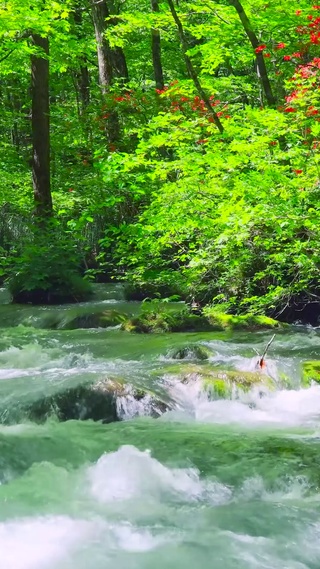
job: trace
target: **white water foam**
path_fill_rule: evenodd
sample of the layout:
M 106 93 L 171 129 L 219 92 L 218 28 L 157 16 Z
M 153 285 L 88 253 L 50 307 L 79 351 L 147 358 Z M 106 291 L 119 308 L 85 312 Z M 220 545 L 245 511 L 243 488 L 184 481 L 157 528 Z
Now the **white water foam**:
M 89 468 L 88 474 L 91 487 L 91 494 L 100 502 L 106 503 L 123 502 L 132 500 L 155 501 L 160 501 L 165 498 L 172 502 L 179 501 L 195 502 L 208 499 L 210 503 L 218 504 L 227 502 L 231 496 L 231 489 L 217 482 L 201 480 L 198 471 L 193 468 L 184 469 L 168 468 L 152 457 L 149 451 L 143 452 L 132 446 L 123 446 L 116 452 L 103 455 L 94 466 Z
M 197 469 L 169 468 L 150 456 L 149 452 L 141 452 L 136 447 L 125 446 L 114 452 L 102 456 L 95 465 L 85 469 L 86 490 L 76 484 L 76 493 L 70 492 L 70 505 L 82 509 L 81 518 L 72 518 L 67 515 L 24 518 L 0 523 L 0 569 L 104 569 L 116 566 L 122 569 L 148 569 L 159 567 L 193 568 L 198 564 L 205 569 L 212 567 L 219 569 L 305 569 L 316 568 L 320 558 L 319 533 L 320 525 L 312 523 L 307 512 L 315 506 L 311 500 L 304 509 L 308 495 L 307 481 L 301 477 L 287 481 L 276 491 L 267 490 L 261 477 L 248 478 L 238 489 L 225 486 L 221 483 L 200 478 Z M 65 511 L 65 498 L 61 498 L 61 511 Z M 146 506 L 141 516 L 141 504 Z M 301 515 L 297 507 L 301 504 Z
M 168 390 L 179 412 L 179 418 L 211 423 L 230 424 L 238 423 L 244 426 L 275 425 L 273 426 L 294 427 L 305 426 L 320 427 L 320 385 L 316 384 L 307 389 L 289 390 L 280 390 L 273 392 L 268 392 L 265 388 L 257 387 L 247 393 L 237 393 L 237 400 L 219 400 L 211 401 L 208 394 L 204 391 L 200 381 L 192 381 L 188 384 L 168 381 Z M 169 411 L 163 419 L 177 419 L 177 413 Z
M 161 405 L 158 403 L 153 395 L 147 393 L 142 397 L 137 398 L 136 393 L 133 387 L 129 385 L 125 385 L 125 394 L 117 397 L 116 401 L 117 415 L 120 420 L 130 420 L 134 418 L 148 416 L 157 417 L 162 415 Z
M 55 566 L 87 536 L 92 533 L 93 528 L 91 523 L 83 520 L 76 520 L 63 516 L 52 516 L 48 517 L 30 518 L 0 523 L 0 569 L 50 569 Z

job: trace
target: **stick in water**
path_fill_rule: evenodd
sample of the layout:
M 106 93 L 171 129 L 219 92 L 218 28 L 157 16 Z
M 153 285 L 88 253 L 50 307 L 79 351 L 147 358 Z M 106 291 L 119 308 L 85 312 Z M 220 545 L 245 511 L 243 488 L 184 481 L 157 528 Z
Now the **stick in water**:
M 266 366 L 265 359 L 265 357 L 269 348 L 271 345 L 275 337 L 275 334 L 274 334 L 266 346 L 266 347 L 261 358 L 260 358 L 258 362 L 258 366 L 262 369 Z

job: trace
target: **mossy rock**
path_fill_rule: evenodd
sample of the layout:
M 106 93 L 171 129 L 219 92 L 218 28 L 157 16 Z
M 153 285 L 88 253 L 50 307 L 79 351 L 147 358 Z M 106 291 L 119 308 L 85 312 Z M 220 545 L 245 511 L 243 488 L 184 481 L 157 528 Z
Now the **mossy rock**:
M 60 327 L 58 324 L 58 328 L 67 329 L 74 329 L 97 328 L 104 328 L 116 326 L 121 324 L 127 320 L 127 316 L 123 313 L 119 312 L 115 310 L 107 310 L 109 311 L 97 312 L 92 312 L 78 315 L 71 319 L 65 322 L 61 322 Z
M 260 372 L 239 371 L 235 370 L 229 371 L 216 369 L 202 368 L 198 366 L 194 366 L 194 369 L 190 368 L 187 375 L 182 380 L 185 384 L 194 381 L 201 381 L 204 391 L 211 395 L 214 399 L 219 398 L 227 399 L 236 394 L 236 392 L 247 392 L 256 386 L 262 386 L 268 388 L 274 389 L 274 385 L 271 378 Z
M 226 370 L 215 368 L 209 365 L 198 365 L 190 363 L 181 363 L 172 365 L 157 371 L 158 375 L 166 376 L 177 382 L 188 384 L 194 382 L 199 382 L 204 392 L 208 393 L 209 397 L 213 399 L 229 399 L 235 396 L 239 393 L 245 393 L 256 387 L 261 387 L 262 390 L 274 390 L 276 387 L 272 379 L 265 374 L 259 371 L 255 372 L 232 370 Z
M 204 361 L 209 359 L 213 354 L 207 347 L 201 344 L 192 344 L 183 347 L 174 349 L 168 354 L 170 358 L 177 360 L 199 360 Z
M 108 424 L 122 419 L 119 402 L 121 398 L 126 399 L 130 398 L 140 402 L 146 398 L 146 406 L 147 414 L 155 418 L 159 417 L 168 407 L 167 403 L 161 400 L 161 397 L 144 388 L 137 388 L 118 379 L 111 379 L 107 378 L 95 383 L 89 383 L 63 389 L 49 395 L 39 394 L 38 398 L 34 401 L 20 403 L 10 412 L 2 415 L 0 410 L 0 423 L 10 424 L 25 420 L 30 420 L 37 423 L 43 423 L 52 416 L 61 422 L 72 420 L 86 420 L 101 421 Z
M 202 314 L 194 314 L 185 308 L 178 310 L 165 309 L 161 307 L 154 309 L 151 305 L 150 309 L 146 308 L 137 316 L 128 320 L 122 325 L 123 329 L 130 332 L 145 333 L 174 332 L 194 332 L 243 330 L 252 331 L 282 329 L 288 325 L 286 325 L 266 316 L 249 314 L 237 316 L 223 313 L 216 311 L 210 307 L 204 309 Z
M 43 397 L 38 400 L 25 409 L 26 418 L 34 422 L 43 423 L 49 418 L 53 416 L 60 421 L 77 420 L 85 420 L 102 421 L 106 423 L 114 422 L 118 420 L 116 401 L 116 396 L 112 393 L 104 393 L 94 389 L 90 386 L 78 386 L 80 387 L 71 388 L 56 394 L 47 397 Z
M 154 310 L 145 310 L 139 315 L 130 319 L 122 325 L 123 329 L 130 332 L 143 333 L 179 332 L 186 332 L 209 331 L 214 329 L 211 325 L 206 317 L 192 314 L 187 309 L 177 310 Z
M 302 382 L 301 382 L 303 387 L 310 387 L 313 381 L 320 383 L 320 361 L 316 360 L 312 361 L 306 361 L 302 363 Z
M 246 314 L 242 315 L 233 315 L 220 312 L 211 307 L 206 307 L 203 312 L 206 317 L 213 328 L 218 331 L 229 330 L 245 330 L 252 331 L 282 329 L 286 327 L 287 325 L 271 318 L 263 315 Z

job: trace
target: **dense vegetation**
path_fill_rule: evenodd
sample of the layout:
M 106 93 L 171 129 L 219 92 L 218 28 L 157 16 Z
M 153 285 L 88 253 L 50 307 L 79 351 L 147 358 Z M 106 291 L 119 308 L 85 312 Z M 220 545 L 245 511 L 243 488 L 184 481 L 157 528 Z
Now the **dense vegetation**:
M 179 295 L 205 304 L 212 303 L 231 313 L 256 312 L 291 320 L 300 319 L 315 323 L 320 312 L 319 264 L 320 260 L 319 185 L 320 145 L 320 7 L 304 0 L 293 3 L 280 0 L 162 0 L 90 0 L 40 1 L 8 0 L 0 7 L 0 132 L 0 276 L 9 282 L 15 300 L 37 302 L 84 298 L 89 290 L 79 277 L 80 273 L 87 279 L 123 279 L 131 283 L 131 297 Z

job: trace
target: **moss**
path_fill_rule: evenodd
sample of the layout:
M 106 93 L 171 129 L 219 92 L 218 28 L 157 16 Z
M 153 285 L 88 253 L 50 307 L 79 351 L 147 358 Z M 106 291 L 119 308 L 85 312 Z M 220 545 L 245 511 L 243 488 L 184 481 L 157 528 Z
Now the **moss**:
M 210 306 L 206 306 L 203 311 L 209 322 L 217 331 L 230 330 L 248 330 L 252 331 L 285 328 L 285 324 L 264 315 L 255 315 L 250 313 L 242 315 L 233 315 L 220 312 L 215 308 Z
M 312 361 L 306 361 L 302 363 L 302 386 L 305 387 L 309 387 L 313 381 L 320 383 L 320 361 L 316 360 Z
M 207 390 L 208 390 L 208 386 L 210 386 L 211 390 L 212 388 L 215 395 L 222 399 L 226 399 L 229 395 L 231 395 L 230 391 L 231 391 L 228 387 L 226 382 L 225 381 L 221 379 L 216 379 L 218 380 L 215 380 L 211 383 L 212 380 L 208 380 L 210 381 L 206 386 Z
M 255 385 L 263 384 L 269 388 L 274 387 L 272 380 L 267 376 L 260 372 L 253 372 L 233 370 L 229 371 L 197 366 L 190 367 L 187 374 L 184 378 L 183 381 L 187 383 L 194 380 L 198 380 L 202 381 L 204 390 L 215 395 L 221 396 L 224 398 L 230 398 L 235 387 L 245 392 L 251 390 Z
M 192 314 L 186 309 L 175 310 L 165 309 L 154 309 L 150 308 L 144 310 L 137 316 L 123 323 L 122 328 L 127 331 L 141 333 L 177 332 L 192 331 L 209 331 L 214 329 L 208 321 L 207 317 Z
M 213 399 L 230 399 L 236 392 L 247 392 L 255 386 L 260 386 L 272 390 L 276 388 L 275 384 L 271 378 L 261 372 L 253 372 L 233 370 L 225 370 L 217 368 L 207 364 L 199 365 L 191 363 L 183 363 L 167 366 L 155 373 L 159 376 L 170 376 L 178 382 L 188 384 L 192 382 L 200 382 L 204 391 Z
M 185 308 L 179 310 L 155 309 L 151 308 L 148 310 L 143 310 L 141 314 L 123 323 L 122 328 L 127 331 L 141 333 L 204 331 L 221 331 L 244 330 L 252 331 L 284 328 L 286 325 L 266 316 L 248 314 L 244 315 L 238 316 L 217 312 L 210 308 L 205 308 L 202 315 L 192 314 Z

